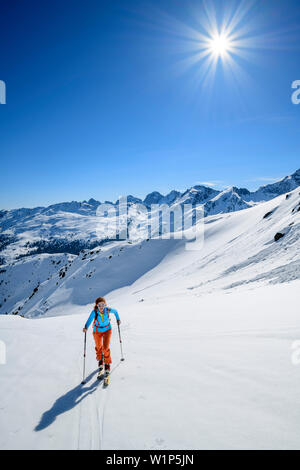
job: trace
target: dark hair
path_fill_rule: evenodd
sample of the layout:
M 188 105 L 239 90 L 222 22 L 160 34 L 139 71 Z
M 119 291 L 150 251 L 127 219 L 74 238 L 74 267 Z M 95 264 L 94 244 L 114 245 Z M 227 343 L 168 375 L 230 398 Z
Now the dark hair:
M 97 305 L 101 302 L 104 302 L 106 305 L 106 301 L 104 297 L 98 297 L 95 301 L 95 303 L 94 310 L 96 314 L 98 313 L 98 309 Z

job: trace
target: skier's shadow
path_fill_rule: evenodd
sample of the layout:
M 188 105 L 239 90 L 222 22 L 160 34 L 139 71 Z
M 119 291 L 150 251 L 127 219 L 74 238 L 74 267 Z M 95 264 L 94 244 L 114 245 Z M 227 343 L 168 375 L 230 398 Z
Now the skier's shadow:
M 78 405 L 85 398 L 96 390 L 98 385 L 99 385 L 99 381 L 96 379 L 91 385 L 86 387 L 81 384 L 77 386 L 56 400 L 52 407 L 48 411 L 44 412 L 42 416 L 38 425 L 33 430 L 37 432 L 43 430 L 49 426 L 55 421 L 56 417 L 68 411 Z M 98 370 L 94 370 L 86 379 L 86 383 L 93 378 L 92 377 L 96 374 Z

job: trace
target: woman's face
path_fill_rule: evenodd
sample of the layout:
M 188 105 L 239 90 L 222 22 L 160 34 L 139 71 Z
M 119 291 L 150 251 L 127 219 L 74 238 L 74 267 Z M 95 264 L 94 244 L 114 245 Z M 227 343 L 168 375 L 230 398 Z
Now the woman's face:
M 103 312 L 106 305 L 104 302 L 100 302 L 98 305 L 98 307 L 101 313 L 102 312 Z

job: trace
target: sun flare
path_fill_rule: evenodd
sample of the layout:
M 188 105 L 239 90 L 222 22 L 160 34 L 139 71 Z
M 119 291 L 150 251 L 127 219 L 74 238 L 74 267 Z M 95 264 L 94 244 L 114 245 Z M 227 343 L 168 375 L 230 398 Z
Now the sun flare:
M 223 58 L 226 54 L 226 53 L 230 52 L 230 40 L 228 36 L 224 34 L 216 34 L 209 42 L 209 48 L 212 54 L 213 54 L 217 57 L 219 57 Z
M 192 87 L 197 90 L 200 83 L 202 87 L 212 88 L 216 77 L 222 75 L 227 78 L 231 77 L 235 82 L 239 81 L 244 83 L 250 78 L 246 63 L 255 61 L 256 50 L 266 47 L 265 35 L 257 29 L 253 5 L 254 0 L 243 0 L 237 8 L 235 2 L 228 1 L 222 10 L 216 8 L 216 2 L 212 0 L 203 0 L 203 8 L 193 11 L 193 25 L 174 21 L 174 30 L 176 38 L 174 43 L 178 52 L 178 61 L 179 67 L 184 73 L 189 68 L 193 69 L 194 76 L 190 82 Z

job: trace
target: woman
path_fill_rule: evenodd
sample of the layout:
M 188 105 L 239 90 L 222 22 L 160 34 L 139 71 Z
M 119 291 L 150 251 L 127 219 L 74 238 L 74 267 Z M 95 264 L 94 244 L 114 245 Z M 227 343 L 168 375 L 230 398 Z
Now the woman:
M 105 372 L 108 374 L 110 371 L 110 365 L 112 361 L 109 348 L 112 331 L 109 314 L 110 311 L 115 315 L 118 325 L 120 324 L 120 319 L 118 313 L 115 309 L 109 308 L 107 306 L 106 301 L 102 296 L 96 299 L 94 308 L 89 317 L 82 332 L 86 333 L 93 320 L 93 334 L 95 342 L 96 357 L 97 357 L 99 368 L 99 375 L 103 370 L 103 364 L 105 367 Z M 103 355 L 104 356 L 104 365 L 103 363 Z

